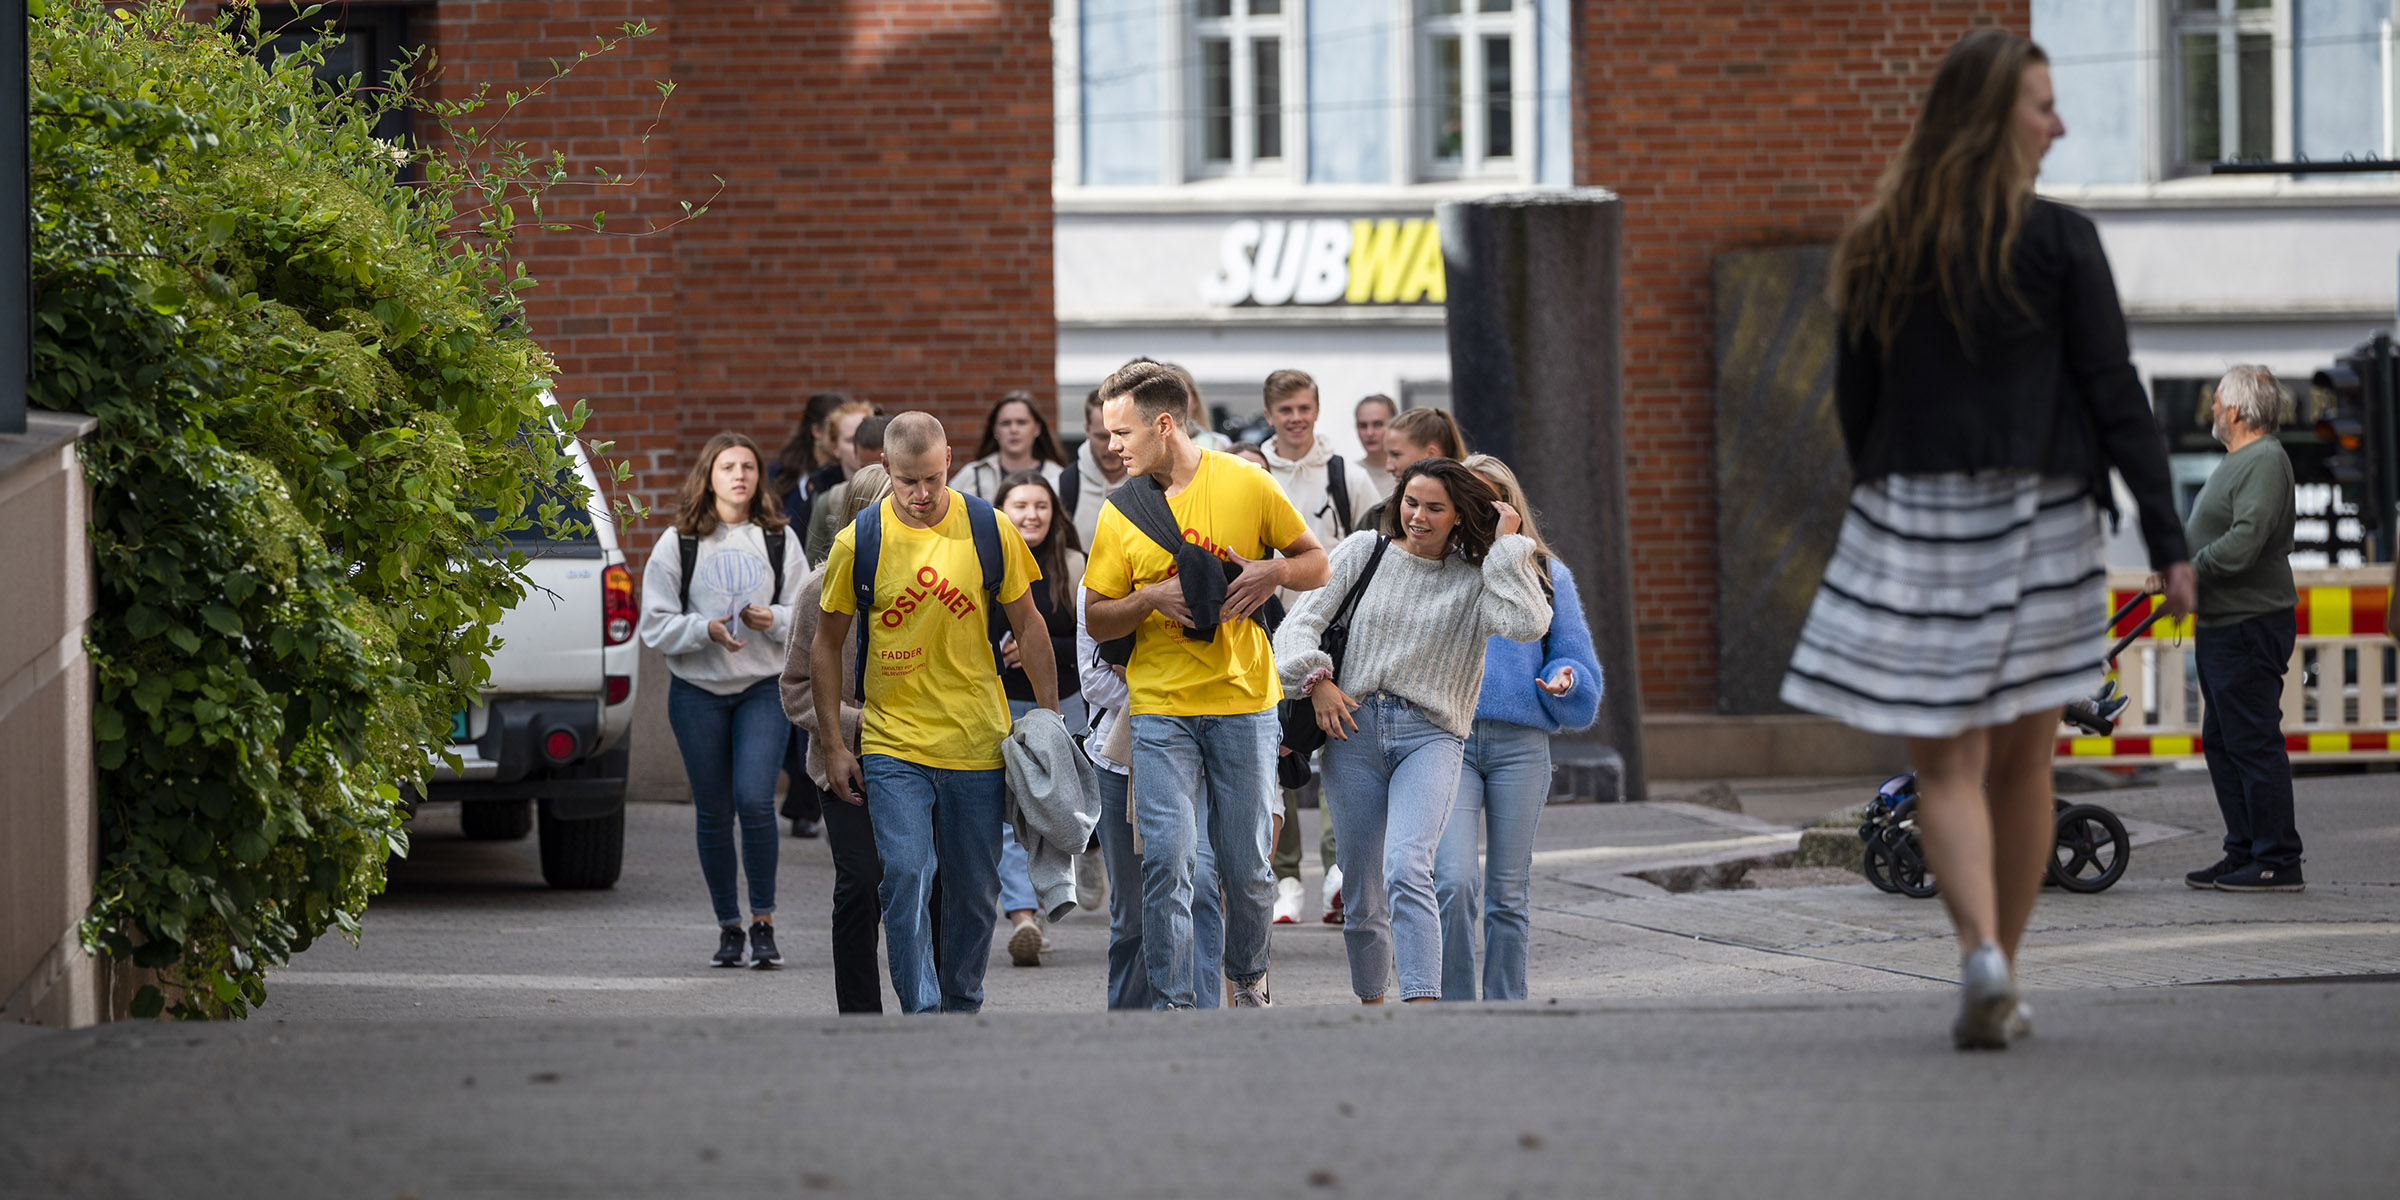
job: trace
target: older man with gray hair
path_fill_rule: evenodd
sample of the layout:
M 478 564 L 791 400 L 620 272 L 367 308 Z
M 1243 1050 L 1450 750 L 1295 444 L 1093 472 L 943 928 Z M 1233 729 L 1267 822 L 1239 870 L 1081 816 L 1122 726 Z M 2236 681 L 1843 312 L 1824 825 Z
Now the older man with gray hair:
M 2228 450 L 2197 497 L 2185 526 L 2198 586 L 2196 656 L 2205 712 L 2202 735 L 2205 758 L 2227 830 L 2220 862 L 2185 876 L 2191 887 L 2243 892 L 2302 890 L 2302 844 L 2296 827 L 2290 766 L 2281 725 L 2282 682 L 2295 644 L 2297 595 L 2289 562 L 2296 515 L 2293 470 L 2278 438 L 2284 403 L 2282 387 L 2264 366 L 2236 365 L 2219 381 L 2211 411 L 2213 434 Z

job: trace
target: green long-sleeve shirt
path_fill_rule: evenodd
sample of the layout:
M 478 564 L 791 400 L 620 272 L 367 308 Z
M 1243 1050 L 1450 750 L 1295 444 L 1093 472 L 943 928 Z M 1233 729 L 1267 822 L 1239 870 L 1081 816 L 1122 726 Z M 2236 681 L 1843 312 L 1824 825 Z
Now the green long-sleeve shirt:
M 2277 437 L 2263 436 L 2226 456 L 2200 491 L 2185 526 L 2198 583 L 2198 625 L 2216 627 L 2295 607 L 2297 598 L 2289 561 L 2296 517 L 2294 479 L 2290 462 Z

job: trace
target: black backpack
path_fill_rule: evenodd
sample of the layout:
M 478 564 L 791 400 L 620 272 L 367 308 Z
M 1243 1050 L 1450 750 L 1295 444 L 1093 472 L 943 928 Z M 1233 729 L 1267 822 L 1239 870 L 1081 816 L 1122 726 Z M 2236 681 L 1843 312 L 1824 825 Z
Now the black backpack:
M 780 602 L 784 576 L 784 559 L 788 527 L 763 532 L 773 579 L 772 602 Z M 678 535 L 678 549 L 681 572 L 679 582 L 679 611 L 689 611 L 689 595 L 699 547 L 699 539 Z

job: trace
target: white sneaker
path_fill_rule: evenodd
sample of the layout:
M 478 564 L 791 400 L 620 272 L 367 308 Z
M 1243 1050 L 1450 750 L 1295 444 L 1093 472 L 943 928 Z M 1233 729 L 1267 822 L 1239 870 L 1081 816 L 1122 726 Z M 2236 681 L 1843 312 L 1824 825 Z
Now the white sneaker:
M 1987 941 L 1963 960 L 1959 1015 L 1953 1026 L 1954 1046 L 1960 1050 L 2007 1048 L 2011 1019 L 2017 1014 L 2020 1002 L 2007 960 L 1995 944 Z M 2026 1015 L 2030 1025 L 2030 1011 Z
M 1278 924 L 1295 924 L 1303 903 L 1303 888 L 1299 879 L 1286 877 L 1277 880 L 1277 895 L 1273 905 L 1273 923 Z
M 1040 954 L 1046 948 L 1044 936 L 1038 918 L 1016 926 L 1006 944 L 1014 967 L 1040 967 Z
M 1235 984 L 1231 995 L 1229 1007 L 1236 1008 L 1262 1008 L 1271 1007 L 1268 995 L 1266 977 L 1262 975 L 1258 980 L 1246 985 Z
M 1340 867 L 1336 864 L 1328 869 L 1321 891 L 1324 904 L 1323 922 L 1327 924 L 1343 924 L 1343 913 L 1341 895 L 1343 879 Z

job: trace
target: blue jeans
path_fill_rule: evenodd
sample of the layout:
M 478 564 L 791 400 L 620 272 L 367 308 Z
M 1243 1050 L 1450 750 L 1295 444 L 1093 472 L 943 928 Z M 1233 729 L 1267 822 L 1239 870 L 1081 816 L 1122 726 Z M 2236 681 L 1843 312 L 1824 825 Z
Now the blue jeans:
M 1222 716 L 1134 715 L 1131 731 L 1132 801 L 1144 843 L 1142 857 L 1144 952 L 1155 1008 L 1190 1007 L 1197 1003 L 1193 899 L 1201 820 L 1206 820 L 1224 907 L 1223 972 L 1236 984 L 1252 984 L 1266 974 L 1275 884 L 1269 863 L 1276 752 L 1281 737 L 1276 711 Z
M 1478 719 L 1464 747 L 1457 795 L 1435 859 L 1435 890 L 1441 913 L 1443 1000 L 1476 1000 L 1475 931 L 1480 908 L 1484 959 L 1481 981 L 1484 1001 L 1526 999 L 1531 857 L 1539 819 L 1550 789 L 1552 776 L 1549 736 L 1539 729 L 1488 719 Z M 1477 861 L 1478 832 L 1485 842 L 1482 864 Z
M 1386 692 L 1363 697 L 1354 717 L 1358 728 L 1345 739 L 1328 739 L 1322 759 L 1324 785 L 1337 829 L 1337 861 L 1343 872 L 1344 936 L 1354 991 L 1363 1000 L 1383 996 L 1391 983 L 1395 959 L 1403 999 L 1439 997 L 1444 942 L 1433 884 L 1435 854 L 1459 786 L 1464 740 L 1432 723 L 1418 708 Z
M 1143 914 L 1142 863 L 1133 846 L 1133 828 L 1127 821 L 1128 778 L 1095 768 L 1102 801 L 1099 835 L 1103 860 L 1109 879 L 1108 1008 L 1150 1010 L 1155 1000 L 1146 965 Z M 1221 901 L 1215 887 L 1194 891 L 1191 910 L 1193 979 L 1196 1008 L 1217 1008 L 1223 1000 L 1220 967 L 1224 933 Z M 1197 878 L 1213 880 L 1216 869 L 1205 822 L 1198 824 Z
M 692 791 L 698 853 L 718 924 L 741 924 L 736 874 L 747 874 L 751 914 L 761 917 L 773 913 L 780 833 L 775 804 L 775 785 L 792 727 L 780 707 L 777 678 L 768 677 L 736 694 L 719 696 L 677 677 L 670 682 L 668 714 Z M 737 820 L 741 831 L 738 868 L 734 829 Z
M 871 754 L 862 759 L 868 809 L 883 870 L 879 891 L 892 984 L 904 1012 L 979 1012 L 995 923 L 1005 786 L 1002 770 L 955 770 L 927 767 L 887 755 Z M 941 884 L 940 951 L 937 964 L 927 907 L 937 868 Z
M 2213 628 L 2197 628 L 2195 643 L 2199 682 L 2204 701 L 2202 740 L 2204 756 L 2227 831 L 2223 844 L 2228 857 L 2281 870 L 2300 864 L 2303 849 L 2295 818 L 2291 770 L 2280 708 L 2284 679 L 2296 639 L 2296 613 L 2287 610 Z

